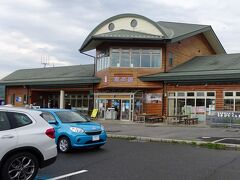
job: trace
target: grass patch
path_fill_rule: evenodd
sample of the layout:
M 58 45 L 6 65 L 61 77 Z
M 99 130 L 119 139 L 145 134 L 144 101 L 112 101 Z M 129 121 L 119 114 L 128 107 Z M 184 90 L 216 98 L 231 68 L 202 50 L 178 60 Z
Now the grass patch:
M 199 145 L 202 147 L 205 147 L 211 149 L 225 150 L 227 148 L 226 145 L 222 144 L 208 143 L 204 143 Z
M 136 140 L 137 138 L 133 136 L 125 136 L 127 137 L 123 136 L 115 136 L 113 137 L 108 137 L 110 138 L 115 139 L 119 139 L 130 140 L 128 141 L 132 140 Z
M 231 148 L 223 144 L 214 143 L 208 142 L 210 143 L 198 142 L 200 143 L 193 141 L 186 141 L 170 140 L 172 139 L 166 140 L 160 140 L 148 138 L 139 139 L 138 137 L 134 136 L 124 136 L 118 135 L 120 136 L 114 136 L 108 137 L 114 139 L 119 139 L 131 141 L 137 140 L 147 142 L 159 142 L 163 143 L 176 144 L 191 145 L 197 147 L 201 147 L 211 149 L 219 150 L 223 150 L 232 149 L 240 151 L 240 147 Z
M 171 143 L 176 144 L 180 144 L 180 142 L 178 141 L 172 140 Z
M 197 144 L 196 142 L 191 142 L 190 144 L 194 146 L 198 145 Z

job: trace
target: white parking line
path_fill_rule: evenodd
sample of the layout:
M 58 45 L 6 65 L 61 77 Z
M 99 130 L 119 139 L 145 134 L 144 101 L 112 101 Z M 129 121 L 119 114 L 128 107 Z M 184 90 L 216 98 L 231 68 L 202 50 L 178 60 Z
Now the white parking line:
M 221 141 L 231 139 L 236 140 L 240 140 L 239 138 L 221 138 L 223 139 L 219 139 L 212 142 L 213 143 L 217 143 Z
M 223 138 L 221 139 L 217 139 L 219 140 L 212 141 L 212 143 L 216 143 L 223 140 L 227 139 L 228 138 Z
M 57 180 L 72 176 L 83 173 L 88 172 L 88 170 L 83 170 L 75 172 L 60 176 L 48 179 L 49 180 Z

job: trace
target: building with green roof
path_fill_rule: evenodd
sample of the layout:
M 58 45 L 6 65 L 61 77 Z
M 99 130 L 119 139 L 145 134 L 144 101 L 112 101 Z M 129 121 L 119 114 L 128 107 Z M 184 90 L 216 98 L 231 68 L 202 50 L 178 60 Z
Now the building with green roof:
M 240 111 L 240 88 L 239 84 L 240 70 L 240 54 L 227 54 L 217 36 L 210 25 L 204 25 L 174 22 L 156 21 L 137 14 L 120 14 L 107 19 L 95 27 L 86 38 L 79 49 L 80 53 L 87 55 L 89 50 L 96 50 L 96 56 L 94 56 L 94 64 L 50 68 L 24 69 L 16 71 L 1 80 L 0 85 L 6 86 L 6 102 L 19 106 L 27 104 L 34 104 L 43 107 L 57 107 L 64 108 L 67 103 L 74 108 L 90 112 L 93 108 L 98 109 L 98 119 L 108 119 L 132 121 L 138 120 L 143 113 L 154 116 L 187 116 L 191 118 L 197 118 L 200 122 L 204 122 L 207 115 L 214 111 Z

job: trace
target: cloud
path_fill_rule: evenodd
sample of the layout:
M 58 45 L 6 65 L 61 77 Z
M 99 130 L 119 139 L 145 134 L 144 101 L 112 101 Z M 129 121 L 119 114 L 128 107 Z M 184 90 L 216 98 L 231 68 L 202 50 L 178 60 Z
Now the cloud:
M 69 1 L 63 0 L 39 0 L 35 1 L 31 0 L 0 0 L 0 78 L 8 74 L 17 69 L 42 67 L 41 60 L 41 56 L 48 56 L 51 62 L 56 66 L 78 64 L 92 63 L 92 58 L 80 54 L 78 50 L 86 37 L 90 33 L 93 28 L 106 19 L 117 14 L 126 13 L 135 13 L 140 14 L 156 21 L 160 20 L 204 24 L 210 24 L 213 28 L 227 51 L 231 53 L 240 52 L 240 44 L 238 40 L 240 36 L 239 32 L 240 28 L 240 22 L 236 20 L 240 15 L 239 7 L 240 3 L 236 0 L 223 1 L 219 0 L 204 0 L 200 1 L 196 0 L 187 0 L 183 1 L 175 0 L 144 0 L 124 1 L 102 0 L 93 0 L 89 1 L 81 0 L 73 0 Z M 95 54 L 94 50 L 91 54 Z

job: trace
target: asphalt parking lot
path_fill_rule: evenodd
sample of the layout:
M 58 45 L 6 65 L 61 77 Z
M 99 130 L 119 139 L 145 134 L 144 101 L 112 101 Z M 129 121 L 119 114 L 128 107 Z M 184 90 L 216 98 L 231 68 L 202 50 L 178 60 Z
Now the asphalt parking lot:
M 56 163 L 39 171 L 38 175 L 36 179 L 40 180 L 51 179 L 78 180 L 82 179 L 87 180 L 137 180 L 176 179 L 180 180 L 211 179 L 239 179 L 240 175 L 240 160 L 239 151 L 219 150 L 215 150 L 198 147 L 193 147 L 189 145 L 157 143 L 141 142 L 113 139 L 108 139 L 107 144 L 98 150 L 75 150 L 70 153 L 64 154 L 59 154 Z M 69 176 L 64 179 L 58 176 Z

